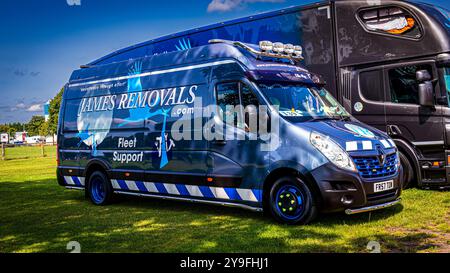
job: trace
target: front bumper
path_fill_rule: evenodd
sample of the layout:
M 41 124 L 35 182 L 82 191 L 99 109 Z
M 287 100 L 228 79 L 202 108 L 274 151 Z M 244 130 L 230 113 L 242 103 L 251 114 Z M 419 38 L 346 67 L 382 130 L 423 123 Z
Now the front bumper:
M 349 215 L 368 212 L 372 211 L 387 208 L 396 205 L 401 202 L 401 198 L 399 198 L 394 201 L 389 202 L 377 205 L 370 206 L 356 209 L 346 209 L 345 212 L 348 216 Z
M 333 163 L 328 163 L 311 172 L 312 179 L 316 180 L 321 196 L 321 212 L 337 212 L 342 211 L 355 212 L 363 212 L 368 209 L 373 210 L 378 209 L 397 204 L 402 190 L 399 176 L 403 173 L 401 167 L 396 175 L 382 178 L 365 180 L 360 177 L 359 173 L 347 171 L 337 168 Z M 374 184 L 377 183 L 392 180 L 394 184 L 393 189 L 381 192 L 374 192 Z

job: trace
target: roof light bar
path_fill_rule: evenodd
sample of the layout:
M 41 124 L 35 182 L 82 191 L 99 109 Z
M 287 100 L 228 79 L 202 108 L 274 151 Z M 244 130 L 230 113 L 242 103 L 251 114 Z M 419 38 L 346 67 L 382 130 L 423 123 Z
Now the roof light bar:
M 284 53 L 288 54 L 289 55 L 293 54 L 294 52 L 294 45 L 290 44 L 285 44 L 284 47 Z
M 293 54 L 297 56 L 300 56 L 301 58 L 303 51 L 303 50 L 301 46 L 294 46 L 294 52 Z
M 284 51 L 284 44 L 279 42 L 275 43 L 273 45 L 273 51 L 276 53 L 283 53 Z
M 303 59 L 302 52 L 302 47 L 298 45 L 287 44 L 279 43 L 281 42 L 261 41 L 259 43 L 259 47 L 260 51 L 246 44 L 239 41 L 233 41 L 218 39 L 214 39 L 209 41 L 210 44 L 215 43 L 225 43 L 241 47 L 250 52 L 259 56 L 263 56 L 270 57 L 274 58 L 287 59 L 295 61 L 299 61 Z
M 265 52 L 269 52 L 273 50 L 273 43 L 269 41 L 260 41 L 259 45 L 261 50 Z

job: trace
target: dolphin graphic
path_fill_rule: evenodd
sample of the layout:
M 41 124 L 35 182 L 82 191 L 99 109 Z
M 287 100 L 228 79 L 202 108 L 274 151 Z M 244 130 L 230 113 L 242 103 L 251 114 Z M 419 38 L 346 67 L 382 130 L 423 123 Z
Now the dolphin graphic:
M 157 138 L 160 142 L 160 147 L 159 154 L 161 158 L 160 164 L 160 168 L 162 168 L 166 165 L 167 165 L 169 161 L 168 162 L 167 151 L 169 150 L 175 145 L 171 139 L 170 142 L 169 146 L 167 146 L 167 138 L 168 134 L 166 134 L 166 126 L 167 116 L 169 116 L 169 111 L 170 113 L 171 108 L 167 109 L 160 109 L 152 113 L 150 113 L 149 117 L 150 117 L 158 115 L 163 115 L 163 123 L 161 132 L 161 136 Z M 158 141 L 154 144 L 158 147 Z
M 183 39 L 185 38 L 178 40 L 179 45 L 180 46 L 176 45 L 175 46 L 178 51 L 179 51 L 188 50 L 186 49 L 191 49 L 192 47 L 189 39 Z
M 140 92 L 143 90 L 140 76 L 137 76 L 142 73 L 142 61 L 137 61 L 139 62 L 134 63 L 129 70 L 128 76 L 135 76 L 128 79 L 127 93 Z M 142 121 L 148 118 L 148 110 L 145 108 L 141 108 L 140 107 L 133 109 L 129 109 L 130 116 L 125 119 L 122 123 L 118 124 L 118 127 L 122 127 L 128 124 Z
M 90 124 L 88 124 L 88 127 L 87 125 L 86 129 L 79 131 L 79 133 L 77 135 L 80 139 L 79 143 L 77 145 L 79 148 L 83 142 L 93 136 L 93 134 L 89 133 L 89 128 Z
M 88 124 L 87 128 L 78 132 L 77 137 L 81 138 L 77 145 L 78 147 L 79 148 L 84 141 L 87 140 L 92 137 L 92 143 L 91 148 L 92 146 L 92 152 L 95 157 L 97 154 L 97 143 L 95 139 L 95 133 L 89 133 L 89 128 L 90 124 Z

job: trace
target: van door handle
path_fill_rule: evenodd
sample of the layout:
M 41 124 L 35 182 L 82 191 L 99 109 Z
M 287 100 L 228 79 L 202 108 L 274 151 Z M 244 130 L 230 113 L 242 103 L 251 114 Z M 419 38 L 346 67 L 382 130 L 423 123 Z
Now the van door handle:
M 227 144 L 227 141 L 225 140 L 216 140 L 212 142 L 214 143 L 212 144 L 223 146 Z

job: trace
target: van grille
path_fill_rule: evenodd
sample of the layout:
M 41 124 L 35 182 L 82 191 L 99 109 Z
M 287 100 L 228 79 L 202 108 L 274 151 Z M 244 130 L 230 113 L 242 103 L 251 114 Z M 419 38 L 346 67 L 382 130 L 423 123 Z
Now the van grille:
M 367 195 L 367 201 L 371 202 L 381 200 L 395 197 L 397 194 L 397 189 L 387 191 L 378 193 L 370 194 Z
M 390 176 L 396 174 L 397 170 L 397 162 L 398 158 L 396 153 L 392 153 L 394 154 L 387 155 L 384 164 L 380 165 L 379 160 L 377 156 L 359 157 L 354 157 L 353 159 L 361 177 L 366 178 L 377 178 Z

